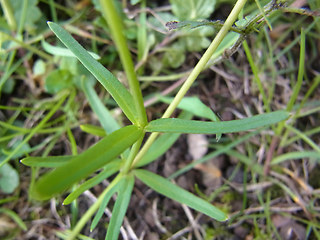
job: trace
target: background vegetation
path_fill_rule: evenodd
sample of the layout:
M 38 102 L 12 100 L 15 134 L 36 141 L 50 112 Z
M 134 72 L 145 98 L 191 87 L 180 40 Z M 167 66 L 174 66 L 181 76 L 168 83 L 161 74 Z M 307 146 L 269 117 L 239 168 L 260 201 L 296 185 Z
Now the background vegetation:
M 229 221 L 221 223 L 157 194 L 140 182 L 136 182 L 120 235 L 124 239 L 320 239 L 319 208 L 319 171 L 318 164 L 320 157 L 319 139 L 320 28 L 319 15 L 320 1 L 298 1 L 288 2 L 274 1 L 278 7 L 271 9 L 268 1 L 248 1 L 232 31 L 228 34 L 173 115 L 175 117 L 191 114 L 198 120 L 227 121 L 278 110 L 287 110 L 292 115 L 288 121 L 255 131 L 219 135 L 205 134 L 194 135 L 178 134 L 161 144 L 174 145 L 163 154 L 156 148 L 152 149 L 153 157 L 158 154 L 158 160 L 145 167 L 172 180 L 178 185 L 192 192 L 228 213 Z M 63 45 L 48 27 L 47 21 L 58 23 L 64 28 L 125 85 L 129 83 L 111 35 L 111 29 L 104 18 L 99 1 L 2 0 L 0 24 L 1 63 L 0 88 L 0 205 L 0 239 L 66 239 L 86 211 L 109 184 L 106 180 L 87 191 L 69 205 L 61 205 L 67 195 L 58 196 L 44 203 L 31 199 L 29 188 L 47 169 L 40 167 L 26 167 L 19 161 L 26 156 L 51 156 L 76 155 L 86 150 L 107 133 L 129 123 L 111 96 Z M 146 1 L 125 1 L 115 1 L 123 22 L 124 30 L 140 84 L 149 121 L 160 117 L 215 36 L 232 9 L 235 1 L 194 0 Z M 111 215 L 108 208 L 94 230 L 90 232 L 91 222 L 84 226 L 80 239 L 104 239 Z M 239 41 L 239 31 L 243 34 Z M 258 15 L 262 18 L 254 19 Z

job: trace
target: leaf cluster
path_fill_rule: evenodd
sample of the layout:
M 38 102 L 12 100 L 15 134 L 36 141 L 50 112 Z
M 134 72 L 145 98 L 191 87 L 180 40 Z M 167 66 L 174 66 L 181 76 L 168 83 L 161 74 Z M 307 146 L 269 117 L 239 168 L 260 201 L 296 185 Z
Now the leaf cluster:
M 97 79 L 113 97 L 133 125 L 121 128 L 110 133 L 93 146 L 79 155 L 67 157 L 25 158 L 21 162 L 30 166 L 49 166 L 55 168 L 40 178 L 31 188 L 31 196 L 36 199 L 43 200 L 48 199 L 68 189 L 98 170 L 103 169 L 98 175 L 85 182 L 76 190 L 77 194 L 69 195 L 64 204 L 69 203 L 82 192 L 92 186 L 99 183 L 103 178 L 118 171 L 118 176 L 101 196 L 101 206 L 105 206 L 113 194 L 117 192 L 118 194 L 113 216 L 110 223 L 107 238 L 117 236 L 125 212 L 128 205 L 134 182 L 134 176 L 156 191 L 179 202 L 184 203 L 193 208 L 220 221 L 227 220 L 227 215 L 210 204 L 178 187 L 167 180 L 146 170 L 138 170 L 139 163 L 142 159 L 133 162 L 133 154 L 137 153 L 136 145 L 139 147 L 145 132 L 192 133 L 218 134 L 242 131 L 270 125 L 289 118 L 288 113 L 283 111 L 263 114 L 247 119 L 219 122 L 211 122 L 195 121 L 184 119 L 173 119 L 167 118 L 154 120 L 144 125 L 135 113 L 137 107 L 130 92 L 107 70 L 80 46 L 65 30 L 55 23 L 48 23 L 51 29 L 82 63 Z M 124 151 L 132 146 L 130 154 L 126 155 Z M 147 163 L 154 161 L 157 156 L 153 156 Z M 164 135 L 168 139 L 173 135 Z M 121 159 L 117 158 L 122 154 Z
M 198 75 L 212 59 L 217 59 L 226 49 L 231 47 L 230 53 L 234 52 L 248 35 L 258 30 L 268 22 L 267 18 L 280 8 L 285 8 L 281 2 L 273 1 L 263 9 L 234 23 L 244 5 L 239 6 L 236 13 L 230 14 L 231 18 L 225 22 L 205 20 L 214 12 L 215 1 L 209 0 L 198 1 L 192 0 L 170 0 L 173 14 L 167 17 L 179 20 L 166 23 L 169 29 L 179 29 L 177 40 L 163 54 L 162 62 L 174 68 L 181 66 L 185 59 L 185 51 L 198 51 L 210 47 L 188 78 L 187 84 L 182 87 L 175 98 L 157 97 L 160 101 L 170 104 L 162 118 L 148 121 L 141 90 L 126 40 L 130 34 L 124 30 L 125 23 L 121 19 L 119 10 L 113 1 L 95 1 L 95 5 L 105 19 L 99 23 L 108 26 L 108 32 L 114 41 L 126 74 L 127 84 L 125 84 L 99 62 L 99 56 L 86 50 L 61 26 L 53 22 L 48 22 L 50 29 L 68 49 L 50 45 L 42 40 L 42 47 L 49 53 L 55 55 L 53 60 L 60 68 L 52 71 L 46 77 L 45 88 L 48 93 L 57 94 L 56 104 L 36 128 L 28 130 L 19 127 L 19 131 L 29 135 L 0 158 L 2 168 L 13 181 L 6 185 L 9 178 L 4 175 L 6 181 L 0 180 L 0 187 L 9 193 L 15 189 L 18 179 L 7 163 L 10 159 L 33 150 L 26 144 L 34 134 L 44 129 L 49 119 L 65 101 L 67 106 L 74 97 L 74 84 L 83 91 L 91 107 L 98 117 L 102 128 L 86 125 L 81 126 L 83 131 L 102 137 L 100 141 L 81 153 L 77 155 L 76 144 L 69 129 L 59 129 L 60 132 L 67 131 L 70 140 L 73 144 L 73 155 L 61 156 L 27 157 L 20 161 L 27 166 L 36 168 L 43 167 L 52 169 L 33 182 L 30 191 L 30 196 L 37 200 L 46 200 L 71 191 L 63 203 L 72 204 L 85 191 L 100 183 L 111 176 L 115 176 L 109 185 L 78 223 L 70 234 L 69 239 L 74 238 L 95 213 L 90 230 L 96 227 L 112 197 L 117 196 L 105 239 L 117 239 L 122 222 L 128 207 L 136 179 L 162 195 L 188 206 L 218 221 L 225 221 L 229 218 L 226 212 L 214 206 L 209 202 L 177 186 L 169 180 L 142 168 L 155 160 L 169 149 L 183 133 L 194 134 L 215 134 L 218 142 L 222 134 L 242 132 L 278 124 L 278 129 L 273 129 L 276 134 L 280 135 L 284 127 L 284 121 L 289 118 L 301 86 L 303 71 L 286 110 L 272 112 L 265 96 L 266 113 L 231 121 L 221 121 L 212 110 L 195 97 L 183 97 Z M 123 127 L 115 119 L 98 96 L 93 87 L 96 80 L 100 83 L 129 121 L 129 125 Z M 315 151 L 285 154 L 272 160 L 272 166 L 292 158 L 310 157 L 317 159 L 319 148 L 314 146 Z M 138 37 L 138 59 L 142 61 L 146 55 L 141 46 L 146 46 L 147 33 L 141 30 L 134 37 Z M 222 148 L 216 150 L 215 154 L 229 150 L 238 143 L 248 140 L 256 132 L 252 132 Z M 261 166 L 252 162 L 249 158 L 241 155 L 239 159 L 244 163 L 263 174 Z M 40 74 L 45 74 L 46 70 L 44 61 L 38 59 L 33 70 Z M 216 31 L 222 31 L 221 39 L 210 44 L 209 38 Z M 182 109 L 181 114 L 176 118 L 170 118 L 175 108 Z M 250 60 L 250 52 L 245 44 L 245 50 L 253 70 L 254 62 Z M 204 158 L 186 167 L 189 168 L 208 159 Z M 145 24 L 146 17 L 141 14 L 140 25 Z M 145 4 L 144 0 L 132 1 L 132 4 Z M 176 176 L 188 170 L 185 168 L 174 174 Z M 29 19 L 32 23 L 38 19 L 37 15 Z M 146 133 L 152 133 L 143 145 Z M 208 121 L 191 120 L 194 116 Z M 197 28 L 191 32 L 184 27 Z M 5 80 L 0 80 L 0 90 Z M 15 22 L 22 20 L 15 16 Z M 302 36 L 301 44 L 305 41 Z M 64 111 L 68 113 L 68 106 Z M 0 122 L 2 127 L 6 123 Z M 306 14 L 315 14 L 313 11 Z M 245 0 L 238 3 L 244 4 Z M 78 65 L 79 60 L 83 65 Z M 31 6 L 35 5 L 33 0 Z M 234 31 L 227 34 L 229 30 Z

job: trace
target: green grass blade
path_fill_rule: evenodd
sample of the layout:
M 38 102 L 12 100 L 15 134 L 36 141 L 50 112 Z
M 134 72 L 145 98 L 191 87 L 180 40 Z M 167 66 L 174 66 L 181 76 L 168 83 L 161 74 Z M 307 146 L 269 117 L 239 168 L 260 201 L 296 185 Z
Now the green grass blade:
M 146 170 L 139 169 L 134 171 L 134 175 L 138 178 L 148 186 L 157 192 L 180 203 L 185 204 L 190 207 L 206 215 L 219 221 L 226 221 L 228 218 L 226 214 L 208 202 L 179 187 L 168 180 L 158 175 Z
M 125 178 L 124 181 L 120 181 L 122 182 L 118 192 L 118 196 L 114 207 L 112 213 L 112 215 L 108 229 L 106 237 L 107 240 L 112 239 L 118 239 L 118 237 L 123 220 L 124 217 L 131 197 L 132 191 L 134 184 L 134 177 L 132 176 L 126 176 L 126 180 Z
M 27 166 L 34 167 L 38 167 L 55 168 L 59 167 L 63 165 L 69 161 L 73 158 L 77 157 L 75 156 L 70 156 L 58 156 L 40 157 L 27 157 L 19 161 L 23 164 Z
M 287 105 L 287 111 L 291 111 L 297 99 L 303 82 L 303 78 L 305 66 L 305 50 L 306 42 L 305 31 L 303 28 L 301 31 L 300 53 L 299 66 L 298 76 L 297 81 L 293 89 L 293 94 L 292 92 L 291 97 Z
M 92 109 L 96 114 L 101 124 L 105 131 L 109 134 L 116 130 L 117 130 L 121 127 L 120 126 L 113 117 L 110 113 L 109 111 L 104 105 L 99 98 L 93 87 L 90 83 L 89 81 L 82 81 L 82 88 L 85 94 L 86 98 L 87 98 Z
M 266 110 L 268 111 L 266 112 L 270 112 L 270 104 L 268 100 L 268 98 L 263 87 L 263 85 L 259 76 L 259 69 L 254 60 L 249 47 L 246 41 L 243 42 L 243 47 L 245 51 L 248 61 L 252 70 L 254 76 L 253 80 L 256 84 L 262 97 L 263 102 Z
M 133 97 L 129 92 L 114 76 L 111 72 L 110 72 L 98 62 L 77 42 L 70 34 L 57 24 L 52 22 L 48 22 L 49 27 L 64 44 L 67 48 L 71 50 L 79 60 L 97 79 L 112 96 L 124 113 L 128 118 L 131 122 L 136 123 L 138 118 L 135 112 L 136 111 L 134 105 L 132 105 L 133 101 Z
M 119 182 L 108 191 L 104 197 L 100 206 L 94 218 L 90 227 L 90 231 L 92 232 L 93 230 L 97 225 L 99 221 L 103 215 L 104 211 L 106 208 L 112 196 L 117 192 L 124 189 L 119 189 L 122 187 L 122 183 L 124 180 L 125 179 L 121 179 L 120 182 Z
M 115 158 L 135 142 L 141 136 L 143 131 L 132 125 L 120 129 L 107 136 L 96 144 L 78 156 L 62 166 L 57 168 L 40 178 L 31 189 L 31 196 L 36 199 L 41 200 L 45 200 L 50 198 L 57 194 L 66 190 L 72 186 L 75 183 L 87 177 L 94 172 L 102 167 Z
M 165 132 L 178 133 L 211 134 L 228 133 L 244 131 L 274 124 L 287 119 L 289 117 L 289 113 L 285 111 L 278 111 L 269 113 L 262 114 L 251 117 L 238 120 L 227 121 L 221 122 L 205 122 L 201 121 L 189 120 L 170 118 L 165 118 L 159 119 L 152 121 L 146 126 L 145 130 L 148 132 Z
M 105 137 L 107 135 L 104 129 L 101 127 L 89 124 L 82 124 L 84 125 L 80 125 L 80 129 L 84 132 L 89 133 L 89 134 L 101 137 Z
M 26 225 L 20 217 L 20 216 L 13 211 L 9 209 L 4 208 L 0 208 L 0 213 L 6 214 L 8 216 L 14 221 L 17 223 L 17 224 L 22 230 L 27 231 L 27 229 L 28 229 Z
M 319 163 L 320 158 L 320 154 L 319 152 L 311 151 L 304 151 L 300 152 L 292 152 L 284 154 L 281 155 L 276 157 L 271 161 L 271 165 L 275 165 L 283 162 L 289 160 L 299 159 L 306 158 L 316 159 Z
M 313 139 L 309 137 L 304 133 L 293 127 L 289 125 L 285 125 L 285 129 L 286 128 L 290 131 L 296 134 L 300 138 L 304 141 L 311 147 L 316 151 L 320 153 L 320 146 L 312 140 Z
M 119 161 L 112 161 L 105 166 L 105 170 L 104 170 L 97 175 L 86 181 L 78 187 L 71 193 L 70 193 L 64 201 L 63 204 L 66 205 L 70 204 L 73 201 L 85 191 L 98 184 L 109 177 L 113 174 L 120 170 L 121 164 L 121 162 Z

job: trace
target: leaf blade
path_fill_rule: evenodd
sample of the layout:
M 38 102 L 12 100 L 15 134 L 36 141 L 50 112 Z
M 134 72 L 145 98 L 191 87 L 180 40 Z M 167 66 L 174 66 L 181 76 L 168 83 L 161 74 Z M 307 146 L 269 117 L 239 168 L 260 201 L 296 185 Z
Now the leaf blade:
M 47 22 L 50 28 L 61 41 L 79 60 L 97 79 L 105 88 L 109 92 L 131 122 L 136 123 L 138 118 L 135 112 L 135 107 L 132 107 L 133 99 L 132 95 L 129 92 L 119 81 L 115 76 L 98 62 L 72 37 L 69 33 L 57 24 L 52 22 Z
M 19 161 L 23 164 L 27 166 L 34 167 L 39 167 L 54 168 L 59 167 L 63 165 L 67 162 L 76 157 L 71 155 L 69 156 L 57 156 L 39 157 L 27 157 Z
M 256 115 L 252 117 L 238 120 L 227 121 L 217 122 L 207 122 L 191 120 L 187 120 L 171 118 L 164 118 L 155 120 L 150 122 L 145 128 L 146 132 L 161 132 L 180 133 L 217 134 L 237 132 L 241 131 L 245 131 L 269 125 L 285 120 L 289 117 L 289 113 L 285 111 L 277 111 L 273 112 L 264 114 Z
M 62 166 L 57 168 L 41 177 L 39 181 L 31 188 L 31 195 L 34 199 L 41 200 L 46 200 L 61 192 L 65 191 L 75 183 L 88 176 L 95 171 L 102 167 L 120 154 L 135 142 L 138 138 L 142 136 L 142 130 L 135 126 L 131 125 L 120 129 L 112 133 L 84 152 Z
M 205 214 L 210 217 L 215 219 L 219 221 L 226 221 L 228 218 L 226 214 L 208 202 L 179 187 L 168 180 L 158 175 L 146 170 L 140 169 L 136 169 L 138 170 L 134 170 L 134 175 L 148 186 L 157 192 L 170 198 L 180 203 L 185 204 L 190 207 L 196 210 Z
M 123 220 L 124 217 L 128 207 L 132 192 L 135 180 L 133 176 L 131 174 L 130 176 L 126 176 L 124 180 L 119 188 L 118 192 L 118 196 L 114 207 L 112 212 L 112 216 L 108 228 L 107 234 L 105 239 L 118 239 L 118 237 Z

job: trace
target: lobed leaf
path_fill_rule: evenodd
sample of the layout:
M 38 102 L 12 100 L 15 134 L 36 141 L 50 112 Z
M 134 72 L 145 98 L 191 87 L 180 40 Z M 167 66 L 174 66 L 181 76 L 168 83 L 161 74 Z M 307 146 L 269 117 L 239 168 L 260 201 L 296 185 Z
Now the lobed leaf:
M 226 221 L 228 218 L 226 214 L 219 209 L 214 206 L 210 203 L 177 186 L 168 180 L 158 175 L 146 170 L 140 169 L 136 169 L 138 170 L 134 170 L 134 175 L 144 183 L 151 188 L 157 192 L 180 203 L 185 204 L 190 207 L 206 215 L 219 221 Z
M 138 118 L 137 116 L 135 107 L 132 103 L 134 102 L 132 96 L 129 92 L 120 82 L 113 74 L 104 67 L 89 54 L 69 33 L 57 24 L 52 22 L 48 22 L 49 27 L 62 42 L 79 60 L 97 79 L 111 95 L 128 118 L 131 122 L 135 123 Z
M 75 183 L 85 178 L 108 163 L 115 158 L 130 146 L 138 139 L 142 136 L 143 131 L 134 125 L 132 125 L 120 129 L 112 133 L 104 138 L 84 152 L 65 164 L 48 173 L 39 179 L 31 189 L 31 195 L 34 199 L 41 200 L 46 200 L 61 192 L 65 191 Z
M 261 114 L 251 117 L 238 120 L 225 121 L 221 122 L 206 122 L 193 120 L 189 120 L 170 118 L 165 118 L 159 119 L 152 121 L 145 127 L 145 131 L 150 132 L 166 132 L 175 133 L 212 134 L 216 134 L 237 132 L 244 131 L 274 124 L 287 119 L 289 117 L 289 113 L 285 111 L 276 111 L 271 113 Z

